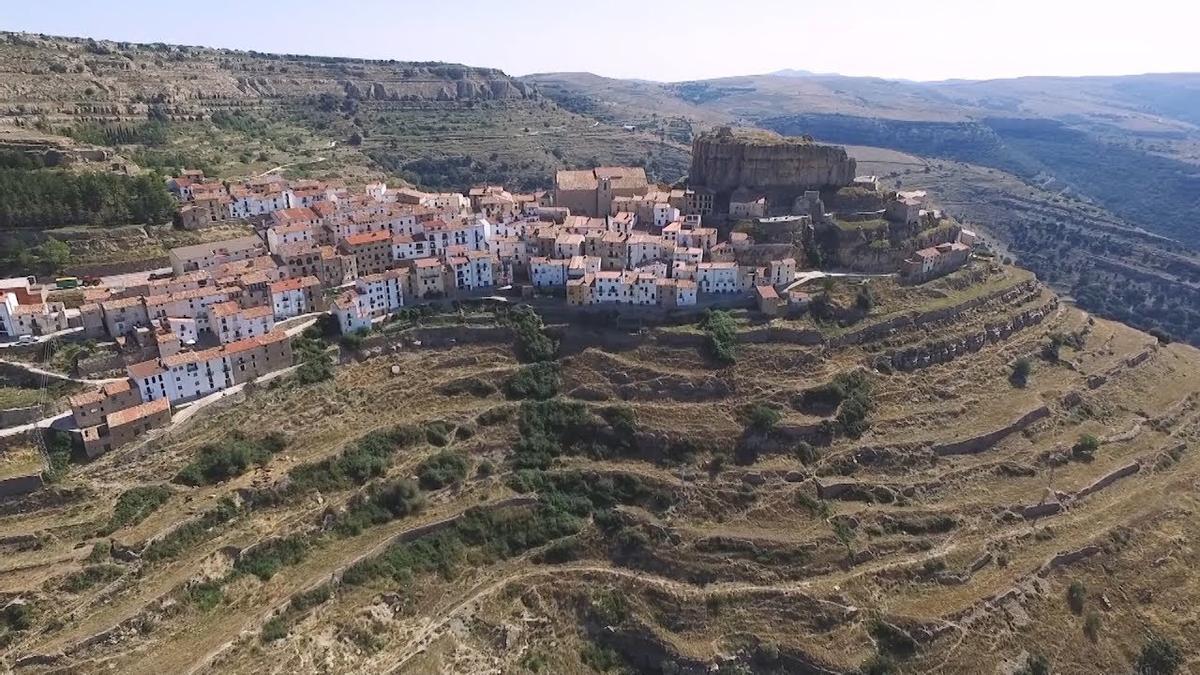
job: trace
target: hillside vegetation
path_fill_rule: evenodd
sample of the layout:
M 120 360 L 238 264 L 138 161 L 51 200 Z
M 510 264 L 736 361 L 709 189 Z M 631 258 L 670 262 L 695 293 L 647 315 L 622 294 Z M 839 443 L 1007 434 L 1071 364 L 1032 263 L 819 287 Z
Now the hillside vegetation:
M 159 44 L 138 44 L 6 33 L 0 35 L 0 57 L 7 65 L 0 77 L 0 113 L 16 128 L 111 148 L 140 166 L 171 170 L 186 166 L 205 168 L 211 175 L 242 176 L 284 166 L 291 174 L 354 180 L 390 175 L 433 189 L 464 189 L 483 179 L 527 188 L 548 187 L 556 168 L 618 163 L 641 163 L 656 179 L 675 180 L 686 172 L 686 147 L 654 135 L 629 131 L 569 113 L 525 83 L 496 70 L 443 63 L 421 63 L 270 54 Z
M 237 394 L 161 437 L 65 469 L 52 490 L 7 503 L 0 522 L 6 553 L 3 591 L 18 602 L 4 620 L 0 659 L 14 672 L 375 672 L 420 673 L 537 672 L 990 672 L 1041 664 L 1058 672 L 1129 672 L 1147 663 L 1190 665 L 1199 657 L 1185 610 L 1200 600 L 1194 570 L 1196 441 L 1200 433 L 1200 352 L 1071 309 L 1020 269 L 977 262 L 957 273 L 916 288 L 874 279 L 869 312 L 849 314 L 863 288 L 841 281 L 813 291 L 841 318 L 763 320 L 743 309 L 684 318 L 626 333 L 603 323 L 547 326 L 527 310 L 505 317 L 472 310 L 428 319 L 459 331 L 456 347 L 412 347 L 339 365 L 332 379 L 308 384 L 294 377 Z M 400 335 L 410 346 L 426 337 L 419 324 Z M 217 473 L 218 456 L 246 456 Z M 514 332 L 489 330 L 503 320 Z

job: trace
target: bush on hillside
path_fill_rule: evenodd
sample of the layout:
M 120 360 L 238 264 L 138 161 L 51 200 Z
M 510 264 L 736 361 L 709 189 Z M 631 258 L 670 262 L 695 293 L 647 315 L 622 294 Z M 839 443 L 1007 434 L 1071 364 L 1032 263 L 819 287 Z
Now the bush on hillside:
M 194 486 L 215 484 L 242 474 L 252 465 L 266 463 L 272 455 L 282 450 L 286 445 L 286 439 L 282 434 L 274 433 L 268 434 L 258 439 L 249 439 L 239 433 L 235 433 L 229 438 L 219 443 L 206 445 L 201 448 L 195 460 L 181 469 L 175 478 L 176 482 Z
M 523 399 L 527 398 L 543 400 L 550 398 L 558 393 L 561 381 L 558 363 L 548 361 L 535 363 L 522 367 L 505 382 L 505 392 L 509 399 Z
M 447 451 L 443 451 L 422 462 L 418 468 L 418 477 L 420 486 L 426 490 L 436 490 L 460 482 L 466 477 L 468 469 L 468 463 L 465 457 L 458 453 Z

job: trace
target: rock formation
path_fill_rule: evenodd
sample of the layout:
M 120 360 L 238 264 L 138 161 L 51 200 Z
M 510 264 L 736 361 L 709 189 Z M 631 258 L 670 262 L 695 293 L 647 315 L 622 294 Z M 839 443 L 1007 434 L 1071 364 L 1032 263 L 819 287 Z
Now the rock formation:
M 850 185 L 855 176 L 855 162 L 842 147 L 819 144 L 806 139 L 780 136 L 772 133 L 721 127 L 699 135 L 694 139 L 689 183 L 691 187 L 708 189 L 716 193 L 718 204 L 727 202 L 729 194 L 740 188 L 767 194 L 770 202 L 788 204 L 806 190 L 836 189 Z

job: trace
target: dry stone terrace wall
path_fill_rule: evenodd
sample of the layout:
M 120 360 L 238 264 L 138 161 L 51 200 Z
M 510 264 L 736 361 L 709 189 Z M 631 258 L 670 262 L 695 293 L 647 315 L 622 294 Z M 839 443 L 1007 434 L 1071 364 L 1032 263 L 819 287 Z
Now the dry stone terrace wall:
M 975 454 L 991 448 L 1004 438 L 1014 433 L 1024 429 L 1036 422 L 1049 416 L 1050 412 L 1048 407 L 1043 405 L 1022 415 L 1011 423 L 993 431 L 963 440 L 934 445 L 932 449 L 935 455 L 942 456 L 961 454 Z
M 897 370 L 909 371 L 951 361 L 962 355 L 978 351 L 988 344 L 1001 342 L 1022 329 L 1039 324 L 1058 307 L 1057 298 L 1053 298 L 1042 306 L 1024 311 L 1014 316 L 1007 322 L 987 325 L 977 332 L 948 338 L 927 343 L 908 349 L 887 354 L 882 358 Z
M 832 348 L 865 343 L 883 338 L 897 330 L 916 327 L 932 327 L 955 318 L 968 311 L 993 302 L 1004 303 L 1014 303 L 1020 299 L 1032 297 L 1041 292 L 1043 287 L 1034 278 L 1012 287 L 980 296 L 971 300 L 944 308 L 922 312 L 914 312 L 900 316 L 831 338 L 828 343 Z

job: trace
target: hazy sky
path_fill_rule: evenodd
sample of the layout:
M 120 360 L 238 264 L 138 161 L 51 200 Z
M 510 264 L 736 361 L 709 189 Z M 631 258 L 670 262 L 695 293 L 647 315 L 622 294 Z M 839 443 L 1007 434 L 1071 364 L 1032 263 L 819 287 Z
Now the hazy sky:
M 497 67 L 515 75 L 553 71 L 588 71 L 602 75 L 671 81 L 768 72 L 785 68 L 909 79 L 988 78 L 1028 75 L 1089 75 L 1200 71 L 1200 50 L 1194 34 L 1200 24 L 1200 0 L 955 0 L 679 0 L 601 0 L 429 1 L 391 0 L 205 0 L 185 3 L 160 0 L 1 0 L 0 29 L 131 41 L 182 43 L 263 51 L 409 60 L 438 60 Z

